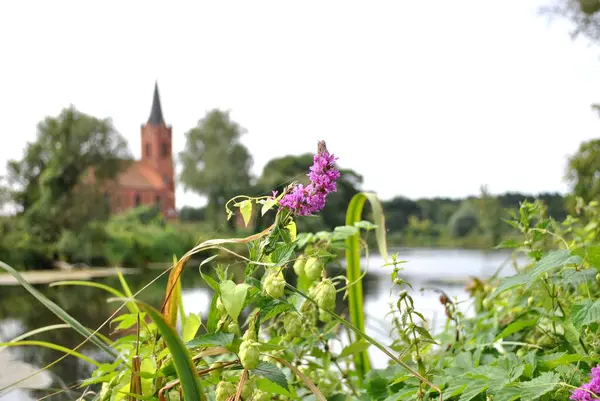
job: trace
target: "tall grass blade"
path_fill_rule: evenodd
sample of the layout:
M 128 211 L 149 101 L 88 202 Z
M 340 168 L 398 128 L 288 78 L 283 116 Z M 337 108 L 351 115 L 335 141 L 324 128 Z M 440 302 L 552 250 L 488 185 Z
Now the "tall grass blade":
M 102 364 L 76 351 L 74 351 L 66 347 L 62 346 L 52 343 L 44 341 L 25 340 L 23 341 L 15 341 L 0 343 L 0 347 L 30 346 L 38 346 L 47 348 L 55 350 L 74 356 L 92 364 L 98 367 Z
M 199 377 L 191 357 L 182 341 L 174 329 L 165 319 L 161 313 L 147 304 L 137 301 L 142 310 L 146 312 L 155 323 L 165 342 L 171 354 L 174 366 L 182 387 L 185 400 L 204 400 L 200 383 Z
M 120 282 L 124 292 L 127 297 L 128 298 L 132 300 L 132 301 L 127 304 L 130 311 L 134 311 L 131 313 L 139 313 L 139 308 L 135 302 L 133 301 L 134 297 L 134 296 L 122 273 L 120 269 L 117 268 L 116 271 L 117 276 Z
M 59 286 L 83 286 L 101 289 L 114 295 L 118 298 L 128 298 L 126 295 L 119 291 L 114 288 L 104 284 L 91 281 L 76 281 L 70 280 L 68 281 L 62 281 L 54 282 L 49 285 L 50 287 Z M 127 306 L 130 313 L 137 313 L 140 309 L 133 303 L 128 301 Z
M 95 335 L 92 331 L 85 327 L 65 311 L 37 290 L 24 279 L 23 276 L 10 266 L 0 261 L 0 267 L 8 272 L 31 294 L 53 313 L 84 337 L 89 338 L 91 342 L 115 358 L 118 356 L 117 352 L 102 341 L 99 336 Z
M 58 324 L 46 326 L 36 329 L 30 331 L 22 334 L 10 340 L 9 342 L 15 342 L 23 340 L 27 338 L 41 333 L 58 329 L 70 328 L 69 324 Z M 8 347 L 0 347 L 0 353 L 6 349 Z
M 348 299 L 350 318 L 351 322 L 363 333 L 365 329 L 365 320 L 363 308 L 363 293 L 360 264 L 361 256 L 360 233 L 356 233 L 346 240 L 346 249 L 347 277 L 350 283 L 355 283 L 348 289 Z M 356 223 L 362 220 L 362 214 L 365 202 L 369 200 L 373 214 L 374 224 L 377 226 L 375 230 L 379 252 L 386 262 L 388 258 L 385 231 L 385 221 L 382 208 L 377 196 L 373 193 L 362 192 L 354 196 L 351 200 L 348 207 L 346 217 L 346 225 L 352 226 Z M 370 362 L 367 349 L 354 354 L 353 358 L 359 380 L 363 379 L 370 369 Z

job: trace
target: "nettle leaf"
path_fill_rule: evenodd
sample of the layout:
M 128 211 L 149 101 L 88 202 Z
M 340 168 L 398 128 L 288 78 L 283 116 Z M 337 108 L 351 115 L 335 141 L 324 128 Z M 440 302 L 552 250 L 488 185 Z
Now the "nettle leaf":
M 345 347 L 341 352 L 339 356 L 339 357 L 343 358 L 356 353 L 359 353 L 367 349 L 371 344 L 365 340 L 361 339 Z
M 500 333 L 495 337 L 494 341 L 504 338 L 520 331 L 525 328 L 535 326 L 539 320 L 537 317 L 533 319 L 525 320 L 518 320 L 510 324 Z
M 419 340 L 426 342 L 437 344 L 437 343 L 426 329 L 420 326 L 416 326 L 414 327 L 416 331 L 420 336 Z
M 295 243 L 291 243 L 282 246 L 278 246 L 270 255 L 271 261 L 278 266 L 284 265 L 292 259 L 295 254 L 294 251 L 296 245 Z
M 221 300 L 227 312 L 232 319 L 237 320 L 244 304 L 249 285 L 245 283 L 237 284 L 230 280 L 222 281 L 220 285 L 221 293 Z
M 252 206 L 252 201 L 251 199 L 247 199 L 243 201 L 235 204 L 235 206 L 239 207 L 241 213 L 246 227 L 248 224 L 251 218 L 253 205 Z
M 571 318 L 574 326 L 579 329 L 583 326 L 600 321 L 600 299 L 594 302 L 588 299 L 583 301 L 576 303 L 572 306 L 571 314 Z
M 186 343 L 186 347 L 191 348 L 195 347 L 208 346 L 229 346 L 233 341 L 234 337 L 234 333 L 230 333 L 216 332 L 218 333 L 204 334 L 196 337 Z
M 539 399 L 543 395 L 553 390 L 557 386 L 560 381 L 560 376 L 553 372 L 545 372 L 536 378 L 530 381 L 520 383 L 521 391 L 521 401 L 531 401 Z
M 488 378 L 479 378 L 477 379 L 471 380 L 462 393 L 458 401 L 470 401 L 478 395 L 485 391 L 488 387 Z
M 521 396 L 521 389 L 517 382 L 513 384 L 509 384 L 493 395 L 494 396 L 493 401 L 511 401 L 515 400 Z
M 267 362 L 261 361 L 259 365 L 254 369 L 251 370 L 252 373 L 264 378 L 276 384 L 284 389 L 289 390 L 288 382 L 286 377 L 284 373 L 277 366 Z
M 596 268 L 600 268 L 600 246 L 596 245 L 597 246 L 589 246 L 584 248 L 580 248 L 571 252 L 574 254 L 580 256 L 586 260 L 590 265 Z
M 558 250 L 550 253 L 545 256 L 535 264 L 528 274 L 529 278 L 528 285 L 529 286 L 539 279 L 545 273 L 549 273 L 556 269 L 563 268 L 564 266 L 576 264 L 581 264 L 583 260 L 580 256 L 574 255 L 573 256 L 569 250 Z
M 502 293 L 508 290 L 525 284 L 529 281 L 529 276 L 522 274 L 512 276 L 505 278 L 499 286 L 494 290 L 490 296 L 491 299 Z

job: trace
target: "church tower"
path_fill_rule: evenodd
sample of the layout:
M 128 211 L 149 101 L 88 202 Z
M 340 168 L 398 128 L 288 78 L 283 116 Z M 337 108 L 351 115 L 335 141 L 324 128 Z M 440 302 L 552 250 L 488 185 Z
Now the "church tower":
M 163 116 L 157 82 L 155 83 L 154 94 L 150 115 L 146 124 L 141 126 L 141 146 L 142 162 L 151 166 L 153 170 L 161 176 L 168 196 L 164 199 L 165 203 L 160 208 L 169 215 L 175 212 L 174 173 L 174 169 L 172 153 L 172 127 L 166 125 Z

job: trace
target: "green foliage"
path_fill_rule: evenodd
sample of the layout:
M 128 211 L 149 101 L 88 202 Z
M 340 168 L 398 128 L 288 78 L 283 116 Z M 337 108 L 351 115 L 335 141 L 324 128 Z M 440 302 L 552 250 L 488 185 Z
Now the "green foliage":
M 568 163 L 567 178 L 573 189 L 574 195 L 582 198 L 585 203 L 595 200 L 600 200 L 600 140 L 590 140 L 581 144 L 576 154 L 570 157 Z
M 453 237 L 464 237 L 473 231 L 479 224 L 477 213 L 474 207 L 469 201 L 464 201 L 456 212 L 451 217 L 448 224 L 448 229 Z
M 218 110 L 211 110 L 197 125 L 185 134 L 186 140 L 185 149 L 180 153 L 183 169 L 180 178 L 181 182 L 185 188 L 207 196 L 208 200 L 207 211 L 207 217 L 218 227 L 224 220 L 223 212 L 226 201 L 238 194 L 248 191 L 250 187 L 250 169 L 252 162 L 252 158 L 247 149 L 240 141 L 244 129 L 230 119 L 229 113 Z

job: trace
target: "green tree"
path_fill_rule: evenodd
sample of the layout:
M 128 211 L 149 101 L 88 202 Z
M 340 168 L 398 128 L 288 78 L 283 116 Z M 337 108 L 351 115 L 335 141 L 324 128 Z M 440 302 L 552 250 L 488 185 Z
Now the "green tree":
M 386 227 L 392 232 L 402 231 L 406 227 L 409 225 L 409 219 L 414 216 L 418 222 L 422 214 L 421 207 L 414 201 L 402 196 L 397 196 L 390 200 L 383 202 L 383 206 L 386 216 Z
M 478 200 L 479 223 L 485 234 L 489 237 L 492 246 L 497 245 L 500 241 L 505 224 L 502 219 L 504 211 L 498 198 L 490 194 L 486 186 L 482 186 L 480 190 L 480 196 Z
M 567 170 L 567 179 L 572 188 L 574 195 L 581 197 L 586 203 L 592 200 L 599 200 L 600 196 L 600 140 L 596 139 L 582 143 L 576 153 L 569 158 Z
M 104 198 L 98 188 L 105 180 L 114 178 L 123 166 L 123 159 L 131 159 L 125 139 L 114 129 L 110 120 L 96 118 L 77 111 L 73 106 L 63 110 L 58 117 L 48 117 L 38 124 L 38 133 L 35 141 L 27 144 L 22 160 L 8 161 L 8 179 L 13 189 L 11 196 L 14 203 L 19 206 L 28 231 L 48 243 L 52 243 L 58 239 L 62 230 L 67 229 L 77 232 L 91 220 L 103 215 L 105 211 L 102 206 Z M 85 175 L 93 171 L 95 178 L 94 185 L 82 185 Z
M 462 202 L 460 207 L 452 216 L 449 221 L 448 226 L 450 232 L 453 237 L 464 237 L 473 231 L 479 225 L 477 213 L 475 209 L 470 201 L 466 200 Z
M 183 165 L 183 169 L 180 178 L 185 190 L 191 190 L 208 197 L 207 212 L 207 218 L 217 226 L 223 222 L 226 216 L 224 206 L 227 201 L 238 194 L 248 193 L 251 179 L 250 170 L 252 163 L 252 158 L 248 150 L 240 141 L 241 136 L 246 131 L 231 119 L 228 112 L 217 110 L 212 110 L 193 128 L 185 133 L 186 141 L 185 148 L 179 155 Z
M 600 40 L 600 2 L 597 0 L 552 0 L 540 9 L 545 14 L 552 16 L 557 16 L 568 19 L 572 22 L 574 28 L 571 32 L 571 37 L 584 36 L 594 41 Z

